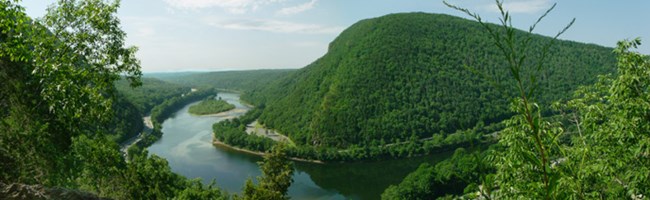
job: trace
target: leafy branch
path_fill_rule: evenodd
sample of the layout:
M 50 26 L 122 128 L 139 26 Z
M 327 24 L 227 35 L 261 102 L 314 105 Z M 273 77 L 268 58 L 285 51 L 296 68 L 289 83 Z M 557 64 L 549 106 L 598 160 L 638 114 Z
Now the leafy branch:
M 534 68 L 527 78 L 525 72 L 532 34 L 527 34 L 524 38 L 520 38 L 512 24 L 512 18 L 508 11 L 503 7 L 503 0 L 496 0 L 496 4 L 500 12 L 500 21 L 499 28 L 494 28 L 494 26 L 485 22 L 479 15 L 459 6 L 453 5 L 445 1 L 442 2 L 449 7 L 462 12 L 468 15 L 476 20 L 484 27 L 495 44 L 504 56 L 511 75 L 515 79 L 517 88 L 519 95 L 516 104 L 516 110 L 525 120 L 525 124 L 528 128 L 527 135 L 533 139 L 535 149 L 539 155 L 539 158 L 524 155 L 527 160 L 540 169 L 542 169 L 543 177 L 542 181 L 545 189 L 545 199 L 549 199 L 553 189 L 556 185 L 557 178 L 551 179 L 549 168 L 549 147 L 545 146 L 543 141 L 547 135 L 555 141 L 555 136 L 547 134 L 547 130 L 542 129 L 544 123 L 541 117 L 539 105 L 535 103 L 533 96 L 536 92 L 537 86 L 536 74 L 542 69 L 550 48 L 554 44 L 558 37 L 568 30 L 575 23 L 575 18 L 553 37 L 553 39 L 543 46 L 541 53 L 534 63 Z M 556 4 L 554 4 L 540 16 L 534 24 L 529 27 L 528 32 L 532 33 L 540 22 L 555 8 Z

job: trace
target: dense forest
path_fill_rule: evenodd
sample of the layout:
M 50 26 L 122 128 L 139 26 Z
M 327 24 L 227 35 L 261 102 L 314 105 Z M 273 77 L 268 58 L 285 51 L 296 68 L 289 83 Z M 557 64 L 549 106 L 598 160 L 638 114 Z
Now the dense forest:
M 506 97 L 512 94 L 512 79 L 508 79 L 508 70 L 501 67 L 505 62 L 479 23 L 461 18 L 437 14 L 407 13 L 390 15 L 360 21 L 344 31 L 331 43 L 327 54 L 304 68 L 264 87 L 245 94 L 243 98 L 248 101 L 265 107 L 259 119 L 266 126 L 287 135 L 296 143 L 300 145 L 346 148 L 354 145 L 365 146 L 374 146 L 408 140 L 414 138 L 422 139 L 438 135 L 447 135 L 457 131 L 471 129 L 478 125 L 490 125 L 508 118 L 513 115 L 508 109 L 509 101 Z M 594 83 L 598 74 L 613 73 L 615 60 L 610 48 L 568 41 L 559 41 L 548 52 L 547 67 L 533 75 L 538 76 L 539 103 L 546 105 L 553 101 L 565 98 L 580 85 Z M 531 40 L 528 55 L 539 56 L 541 48 L 552 38 L 539 35 L 530 35 Z M 530 34 L 516 29 L 515 34 L 522 37 Z M 491 81 L 483 80 L 484 75 L 492 77 Z
M 182 87 L 168 87 L 165 92 L 147 94 L 121 93 L 115 88 L 128 83 L 131 88 L 142 85 L 139 61 L 135 56 L 137 47 L 124 47 L 126 33 L 122 31 L 116 14 L 120 1 L 72 1 L 62 0 L 51 6 L 43 18 L 33 19 L 25 15 L 25 9 L 15 1 L 1 0 L 0 5 L 0 77 L 3 83 L 0 87 L 0 188 L 0 199 L 95 199 L 99 197 L 115 199 L 231 199 L 230 195 L 211 185 L 205 185 L 199 180 L 191 180 L 172 172 L 166 160 L 155 155 L 150 155 L 144 150 L 131 153 L 128 158 L 123 157 L 116 140 L 126 137 L 128 129 L 141 129 L 136 122 L 142 123 L 140 112 L 147 112 L 151 108 L 152 118 L 160 120 L 178 104 L 187 104 L 183 100 L 198 100 L 215 93 L 210 90 L 201 90 L 176 98 Z M 245 192 L 237 199 L 251 199 L 255 197 L 269 199 L 285 199 L 288 186 L 291 182 L 291 163 L 286 161 L 280 150 L 266 157 L 261 165 L 263 173 L 256 185 L 251 182 L 243 186 Z M 163 100 L 160 110 L 153 108 L 154 102 Z M 161 98 L 148 96 L 163 94 Z
M 118 94 L 116 99 L 112 106 L 112 108 L 114 115 L 111 122 L 109 122 L 109 130 L 108 134 L 110 138 L 118 143 L 121 143 L 135 136 L 143 130 L 144 126 L 142 119 L 142 114 L 135 104 L 130 101 L 126 98 L 118 91 Z
M 236 107 L 235 106 L 221 99 L 214 99 L 217 98 L 213 95 L 211 95 L 206 98 L 198 104 L 190 106 L 188 112 L 194 114 L 199 115 L 214 114 L 234 109 Z
M 499 48 L 503 60 L 510 60 L 503 68 L 510 69 L 510 78 L 515 80 L 517 94 L 512 96 L 511 110 L 516 114 L 504 121 L 505 127 L 499 134 L 499 140 L 486 151 L 469 153 L 459 150 L 449 159 L 434 166 L 423 165 L 404 179 L 400 184 L 389 187 L 382 195 L 382 199 L 594 199 L 647 199 L 650 193 L 650 125 L 650 57 L 634 51 L 641 43 L 641 39 L 624 40 L 619 42 L 613 52 L 617 55 L 616 72 L 600 76 L 595 83 L 579 87 L 568 99 L 561 99 L 550 105 L 537 104 L 538 100 L 530 97 L 549 91 L 527 90 L 535 85 L 537 76 L 524 77 L 527 72 L 540 70 L 546 63 L 546 57 L 532 58 L 526 50 L 533 47 L 528 45 L 529 38 L 516 35 L 511 24 L 512 17 L 504 10 L 502 1 L 497 1 L 497 7 L 502 11 L 500 27 L 491 26 L 482 21 L 481 17 L 466 9 L 444 2 L 448 6 L 469 15 L 481 24 L 495 46 Z M 558 115 L 547 117 L 542 114 L 545 109 L 555 110 Z M 535 26 L 556 6 L 552 6 L 531 28 Z M 572 25 L 573 21 L 555 36 L 557 38 Z M 526 66 L 527 61 L 535 64 Z
M 127 80 L 121 79 L 115 82 L 116 89 L 128 100 L 137 106 L 138 110 L 145 115 L 151 112 L 152 108 L 170 98 L 180 96 L 183 94 L 190 92 L 190 87 L 184 86 L 163 81 L 153 78 L 141 78 L 142 86 L 134 88 L 129 85 Z
M 650 196 L 650 56 L 635 52 L 641 39 L 623 40 L 613 49 L 537 35 L 512 28 L 510 14 L 503 10 L 502 1 L 496 1 L 502 15 L 500 26 L 486 23 L 477 15 L 465 9 L 447 5 L 472 17 L 475 21 L 444 15 L 418 13 L 396 14 L 360 21 L 345 31 L 331 43 L 327 54 L 301 70 L 292 70 L 185 74 L 189 82 L 166 83 L 153 79 L 141 78 L 140 61 L 134 56 L 138 48 L 125 46 L 125 34 L 116 15 L 120 1 L 84 0 L 60 0 L 40 19 L 29 18 L 18 1 L 0 0 L 0 113 L 0 198 L 43 199 L 107 198 L 114 199 L 287 199 L 294 169 L 287 157 L 343 161 L 416 156 L 435 151 L 456 149 L 452 157 L 434 165 L 424 164 L 398 184 L 390 187 L 380 196 L 385 199 L 646 199 Z M 183 106 L 216 94 L 217 89 L 243 90 L 245 99 L 256 107 L 241 117 L 214 124 L 214 138 L 232 145 L 267 153 L 259 164 L 262 175 L 245 183 L 240 194 L 231 195 L 214 186 L 173 173 L 166 159 L 148 153 L 145 147 L 160 138 L 163 121 Z M 142 116 L 149 112 L 155 129 L 124 157 L 117 144 L 142 129 Z M 255 120 L 290 137 L 295 144 L 277 143 L 268 138 L 245 134 L 245 126 Z M 476 142 L 494 144 L 486 148 L 459 148 Z M 236 82 L 233 76 L 247 80 Z
M 110 138 L 118 143 L 121 143 L 137 135 L 142 131 L 144 126 L 142 117 L 150 113 L 153 107 L 162 103 L 167 99 L 190 92 L 190 87 L 183 87 L 151 78 L 143 78 L 140 80 L 142 85 L 136 88 L 131 87 L 128 80 L 122 78 L 114 83 L 116 90 L 116 98 L 112 105 L 112 109 L 114 113 L 113 120 L 108 124 L 113 128 L 108 134 Z
M 195 87 L 211 87 L 223 90 L 227 90 L 243 92 L 253 90 L 261 87 L 269 83 L 296 71 L 293 69 L 269 69 L 267 70 L 232 71 L 214 72 L 179 73 L 166 73 L 146 74 L 145 76 L 157 78 L 169 82 Z

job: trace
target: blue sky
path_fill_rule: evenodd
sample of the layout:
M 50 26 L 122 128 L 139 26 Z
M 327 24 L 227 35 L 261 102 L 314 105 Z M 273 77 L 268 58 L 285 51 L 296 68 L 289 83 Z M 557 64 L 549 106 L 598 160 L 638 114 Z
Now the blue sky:
M 123 29 L 128 33 L 127 43 L 141 48 L 137 54 L 142 62 L 142 69 L 146 72 L 237 70 L 272 68 L 299 68 L 307 65 L 326 53 L 328 44 L 345 28 L 362 19 L 377 17 L 392 13 L 414 12 L 444 13 L 467 18 L 464 14 L 446 7 L 441 0 L 122 0 L 118 15 L 121 20 Z M 579 0 L 563 1 L 541 0 L 506 0 L 505 4 L 514 16 L 513 24 L 519 28 L 526 29 L 540 15 L 555 2 L 559 3 L 554 11 L 538 26 L 537 33 L 545 35 L 553 35 L 567 24 L 571 19 L 576 18 L 576 23 L 560 38 L 612 47 L 621 39 L 640 37 L 649 45 L 642 45 L 639 51 L 645 54 L 650 54 L 650 2 L 646 0 L 613 1 L 609 0 Z M 493 0 L 449 0 L 450 3 L 465 7 L 479 14 L 488 21 L 497 22 L 498 18 Z M 42 17 L 46 7 L 54 0 L 26 0 L 21 3 L 32 17 Z

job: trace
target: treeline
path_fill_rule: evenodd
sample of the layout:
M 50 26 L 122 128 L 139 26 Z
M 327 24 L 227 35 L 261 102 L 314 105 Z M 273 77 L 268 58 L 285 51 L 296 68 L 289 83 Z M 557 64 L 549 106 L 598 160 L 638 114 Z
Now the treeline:
M 111 130 L 108 134 L 110 135 L 111 139 L 115 141 L 119 144 L 139 134 L 144 129 L 144 124 L 142 119 L 142 115 L 139 109 L 131 102 L 127 99 L 118 91 L 116 101 L 113 102 L 112 110 L 114 111 L 114 115 L 112 121 L 109 125 Z
M 503 8 L 503 1 L 497 1 L 497 6 L 501 11 L 501 26 L 494 29 L 484 26 L 492 36 L 492 41 L 499 46 L 509 46 L 502 51 L 503 59 L 512 61 L 503 68 L 510 69 L 510 74 L 520 93 L 509 97 L 512 101 L 511 108 L 515 115 L 504 121 L 505 127 L 499 134 L 499 140 L 489 151 L 464 159 L 449 160 L 454 166 L 453 175 L 463 182 L 458 182 L 437 175 L 446 171 L 444 165 L 433 168 L 424 166 L 412 173 L 397 186 L 391 186 L 381 197 L 385 199 L 583 199 L 647 199 L 650 195 L 650 127 L 650 106 L 648 106 L 650 94 L 650 56 L 634 51 L 641 43 L 640 39 L 619 41 L 613 52 L 617 55 L 616 73 L 599 76 L 598 82 L 578 88 L 569 99 L 560 100 L 551 106 L 538 104 L 538 100 L 528 97 L 543 94 L 541 90 L 526 90 L 539 78 L 539 74 L 530 76 L 525 72 L 539 70 L 521 64 L 532 61 L 542 63 L 547 61 L 542 58 L 533 58 L 526 50 L 529 37 L 518 37 L 512 32 L 511 17 Z M 451 8 L 461 11 L 481 22 L 480 17 L 468 10 L 447 4 Z M 559 114 L 552 117 L 543 116 L 541 110 L 554 110 Z M 451 188 L 446 191 L 437 188 Z
M 269 83 L 296 71 L 295 69 L 265 69 L 263 70 L 231 71 L 215 72 L 178 73 L 178 74 L 171 73 L 159 74 L 146 74 L 145 76 L 157 78 L 169 82 L 192 87 L 211 87 L 221 89 L 243 92 L 259 88 Z
M 252 123 L 259 116 L 261 109 L 255 108 L 238 118 L 230 119 L 213 124 L 213 133 L 215 139 L 228 145 L 255 151 L 263 152 L 267 152 L 274 146 L 275 142 L 269 138 L 253 135 L 246 134 L 246 125 Z
M 162 103 L 167 99 L 178 96 L 190 92 L 190 87 L 182 86 L 152 78 L 141 78 L 142 85 L 136 88 L 130 87 L 127 80 L 123 78 L 115 82 L 115 87 L 126 99 L 135 104 L 138 110 L 145 115 L 149 113 L 153 107 Z
M 224 100 L 220 99 L 216 100 L 214 95 L 211 95 L 206 98 L 198 104 L 189 107 L 188 112 L 192 114 L 199 115 L 214 114 L 234 109 L 235 105 L 229 103 Z
M 3 83 L 0 87 L 0 182 L 7 185 L 16 184 L 34 185 L 38 188 L 51 188 L 60 187 L 91 192 L 102 198 L 117 199 L 228 199 L 228 195 L 213 186 L 207 186 L 196 180 L 189 180 L 172 172 L 165 159 L 143 153 L 134 155 L 127 163 L 115 141 L 125 137 L 125 133 L 138 128 L 136 121 L 141 122 L 137 107 L 118 95 L 114 83 L 124 76 L 134 88 L 140 84 L 140 65 L 135 57 L 136 47 L 123 47 L 126 34 L 121 28 L 116 14 L 120 1 L 60 1 L 48 8 L 46 15 L 37 20 L 31 19 L 17 1 L 0 1 L 0 79 Z M 41 190 L 24 190 L 15 196 L 4 196 L 0 198 L 28 198 L 32 196 L 45 199 Z
M 311 64 L 281 79 L 242 95 L 243 99 L 256 105 L 267 105 L 259 119 L 261 123 L 290 137 L 296 144 L 323 147 L 346 148 L 354 146 L 372 146 L 381 142 L 392 143 L 409 140 L 414 137 L 420 139 L 441 134 L 445 136 L 460 130 L 471 129 L 480 123 L 488 125 L 507 119 L 514 113 L 508 109 L 509 101 L 507 97 L 516 93 L 512 90 L 513 80 L 508 77 L 509 70 L 502 67 L 506 62 L 501 59 L 499 51 L 479 23 L 452 16 L 420 13 L 390 14 L 392 15 L 360 21 L 344 31 L 330 44 L 328 53 Z M 594 83 L 597 75 L 613 72 L 613 66 L 616 61 L 611 48 L 568 41 L 557 41 L 557 45 L 552 47 L 541 71 L 529 75 L 536 75 L 538 96 L 532 96 L 542 105 L 548 105 L 553 101 L 565 98 L 580 85 Z M 528 53 L 535 56 L 540 55 L 542 47 L 552 38 L 514 30 L 518 36 L 531 36 Z M 491 77 L 490 81 L 484 81 L 483 77 Z
M 137 135 L 143 131 L 144 125 L 142 117 L 150 112 L 153 107 L 172 97 L 181 95 L 190 91 L 190 87 L 182 87 L 175 84 L 165 82 L 151 78 L 147 78 L 141 79 L 142 84 L 140 87 L 134 88 L 129 85 L 129 81 L 123 77 L 114 83 L 116 90 L 116 98 L 112 104 L 112 109 L 114 112 L 114 116 L 112 120 L 109 124 L 113 129 L 108 133 L 112 139 L 118 143 L 121 143 Z
M 192 92 L 187 93 L 180 96 L 172 97 L 166 100 L 162 103 L 154 107 L 151 111 L 151 121 L 153 125 L 153 129 L 150 134 L 146 136 L 136 144 L 141 147 L 146 147 L 152 144 L 156 141 L 162 137 L 162 123 L 174 113 L 188 104 L 194 102 L 198 101 L 212 95 L 216 95 L 216 91 L 211 88 L 202 88 Z
M 456 132 L 445 136 L 441 134 L 430 138 L 422 139 L 414 137 L 409 140 L 399 141 L 392 143 L 379 142 L 366 146 L 360 146 L 354 145 L 344 149 L 328 147 L 319 147 L 306 145 L 288 146 L 286 150 L 288 156 L 298 158 L 309 160 L 330 161 L 350 161 L 371 160 L 387 158 L 400 158 L 425 155 L 437 152 L 452 150 L 456 148 L 493 142 L 495 138 L 490 133 L 495 133 L 502 127 L 499 123 L 488 127 L 480 126 L 476 126 L 475 128 Z M 261 136 L 246 134 L 246 125 L 254 121 L 261 112 L 262 109 L 256 108 L 239 118 L 221 121 L 213 125 L 213 130 L 215 138 L 221 142 L 236 147 L 262 152 L 267 152 L 276 142 L 268 138 Z
M 488 163 L 485 163 L 481 158 L 485 157 L 488 151 L 484 151 L 478 150 L 474 152 L 469 152 L 463 148 L 457 148 L 452 157 L 438 163 L 434 166 L 427 163 L 423 164 L 416 170 L 403 179 L 398 185 L 392 185 L 384 191 L 380 198 L 385 199 L 401 199 L 418 200 L 444 198 L 453 199 L 451 195 L 460 195 L 472 192 L 477 191 L 479 186 L 475 184 L 479 179 L 481 174 L 493 173 L 496 169 Z

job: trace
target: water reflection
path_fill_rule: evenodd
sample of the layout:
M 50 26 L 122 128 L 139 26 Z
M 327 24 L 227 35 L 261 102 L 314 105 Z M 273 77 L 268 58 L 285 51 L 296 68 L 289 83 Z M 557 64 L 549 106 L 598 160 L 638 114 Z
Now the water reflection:
M 212 145 L 212 124 L 219 121 L 243 115 L 249 108 L 239 102 L 239 95 L 232 93 L 220 93 L 216 95 L 236 106 L 234 110 L 224 114 L 205 116 L 197 116 L 187 113 L 189 106 L 198 102 L 186 106 L 177 112 L 174 116 L 163 123 L 163 137 L 149 148 L 149 152 L 167 159 L 173 171 L 181 174 L 189 178 L 202 178 L 205 183 L 209 183 L 213 179 L 217 181 L 217 186 L 231 193 L 239 193 L 247 178 L 261 175 L 257 162 L 261 160 L 260 156 L 251 155 Z M 296 163 L 296 172 L 294 176 L 294 182 L 289 190 L 289 195 L 294 199 L 378 199 L 385 188 L 392 184 L 397 184 L 410 172 L 416 169 L 420 163 L 426 162 L 433 163 L 452 154 L 450 152 L 430 156 L 408 159 L 352 163 L 313 164 L 309 163 Z

